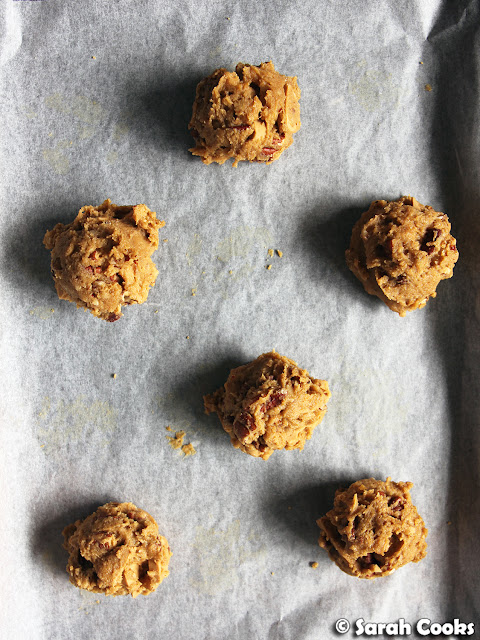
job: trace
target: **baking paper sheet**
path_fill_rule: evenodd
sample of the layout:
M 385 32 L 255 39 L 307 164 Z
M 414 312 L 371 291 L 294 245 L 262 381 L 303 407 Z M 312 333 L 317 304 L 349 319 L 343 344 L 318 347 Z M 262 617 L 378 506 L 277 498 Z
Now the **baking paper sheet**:
M 345 637 L 354 637 L 356 619 L 377 622 L 416 621 L 479 623 L 479 275 L 479 3 L 472 1 L 339 1 L 205 2 L 4 0 L 0 33 L 2 102 L 1 243 L 1 530 L 1 637 L 11 639 L 123 638 L 313 640 L 338 637 L 334 623 L 344 617 L 352 627 Z M 107 197 L 117 204 L 145 203 L 167 222 L 155 258 L 160 273 L 145 305 L 128 308 L 120 321 L 109 325 L 57 298 L 42 237 L 57 222 L 69 223 L 84 204 L 98 205 Z M 396 199 L 404 193 L 449 215 L 461 255 L 453 278 L 439 285 L 438 298 L 402 319 L 366 293 L 344 265 L 352 225 L 374 198 Z M 192 143 L 187 131 L 196 84 L 216 68 L 271 60 L 281 73 L 299 77 L 302 126 L 292 145 L 274 165 L 206 166 L 187 152 Z M 326 417 L 302 452 L 275 452 L 267 463 L 234 450 L 215 416 L 204 416 L 202 396 L 223 384 L 230 369 L 274 348 L 330 384 L 332 395 Z M 429 530 L 427 558 L 384 579 L 364 582 L 341 573 L 318 546 L 316 519 L 332 507 L 335 488 L 369 476 L 414 482 L 412 497 Z M 61 530 L 109 500 L 132 501 L 155 517 L 173 552 L 168 579 L 149 597 L 109 598 L 75 589 L 68 581 Z M 198 453 L 186 458 L 168 445 L 166 426 L 183 431 Z M 269 257 L 268 249 L 280 249 L 284 255 Z

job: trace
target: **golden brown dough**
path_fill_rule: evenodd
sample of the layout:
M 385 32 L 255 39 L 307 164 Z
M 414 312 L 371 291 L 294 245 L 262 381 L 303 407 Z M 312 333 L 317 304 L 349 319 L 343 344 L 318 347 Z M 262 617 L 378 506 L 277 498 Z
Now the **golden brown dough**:
M 253 456 L 268 459 L 275 449 L 303 449 L 306 440 L 311 438 L 314 429 L 322 420 L 326 412 L 326 405 L 331 395 L 327 381 L 311 378 L 307 371 L 299 368 L 295 362 L 274 352 L 270 352 L 260 356 L 254 361 L 232 370 L 224 386 L 212 394 L 204 397 L 206 414 L 216 411 L 224 429 L 230 436 L 233 446 Z
M 374 201 L 353 228 L 350 247 L 346 252 L 347 265 L 361 282 L 368 293 L 378 297 L 401 316 L 405 316 L 407 312 L 424 306 L 430 297 L 436 297 L 436 289 L 440 281 L 452 277 L 454 265 L 458 258 L 455 238 L 450 233 L 451 226 L 446 214 L 435 211 L 432 207 L 420 204 L 412 196 L 405 196 L 396 201 L 388 202 L 384 200 Z
M 236 72 L 230 72 L 223 68 L 217 70 L 198 84 L 189 128 L 195 140 L 195 147 L 189 150 L 194 155 L 200 156 L 206 165 L 214 162 L 222 164 L 229 158 L 234 158 L 234 167 L 242 160 L 270 163 L 277 159 L 285 149 L 293 143 L 293 134 L 300 129 L 300 109 L 299 105 L 300 93 L 296 78 L 282 75 L 276 71 L 271 61 L 257 66 L 240 63 L 236 65 Z
M 321 530 L 318 544 L 327 550 L 331 559 L 346 573 L 356 577 L 369 579 L 388 575 L 398 568 L 410 562 L 419 562 L 426 554 L 426 540 L 427 530 L 410 497 L 411 482 L 392 482 L 389 477 L 385 482 L 370 478 L 355 482 L 346 490 L 338 489 L 335 496 L 333 509 L 316 522 Z
M 155 590 L 169 573 L 168 568 L 169 560 L 172 555 L 166 539 L 158 533 L 158 525 L 151 515 L 131 503 L 122 503 L 110 502 L 100 507 L 92 514 L 83 520 L 78 520 L 64 529 L 64 547 L 69 553 L 67 568 L 72 584 L 86 590 L 115 596 L 131 594 L 134 598 L 140 595 L 147 595 Z
M 46 248 L 51 251 L 51 267 L 56 289 L 60 299 L 75 302 L 77 306 L 89 309 L 93 315 L 111 322 L 121 318 L 121 306 L 144 302 L 148 296 L 149 288 L 154 285 L 158 272 L 150 257 L 158 246 L 158 229 L 166 224 L 156 218 L 156 214 L 142 204 L 133 206 L 117 206 L 107 199 L 98 207 L 86 206 L 81 209 L 73 222 L 66 225 L 59 223 L 51 231 L 47 231 L 43 241 Z

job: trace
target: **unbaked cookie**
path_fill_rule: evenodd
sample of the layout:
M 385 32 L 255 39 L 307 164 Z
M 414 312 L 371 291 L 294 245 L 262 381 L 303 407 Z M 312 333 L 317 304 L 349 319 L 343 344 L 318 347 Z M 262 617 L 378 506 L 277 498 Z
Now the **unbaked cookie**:
M 389 477 L 385 482 L 370 478 L 355 482 L 347 489 L 338 489 L 335 496 L 333 509 L 316 522 L 321 530 L 318 544 L 327 550 L 331 558 L 344 573 L 357 577 L 370 579 L 387 575 L 409 562 L 419 562 L 426 554 L 426 540 L 427 530 L 410 497 L 411 482 L 392 482 Z
M 303 449 L 306 440 L 311 438 L 314 429 L 322 420 L 326 412 L 326 405 L 331 395 L 327 381 L 312 378 L 305 370 L 299 368 L 295 362 L 274 352 L 270 352 L 260 356 L 254 361 L 232 370 L 224 386 L 212 394 L 204 397 L 206 414 L 216 411 L 224 429 L 230 436 L 233 446 L 255 457 L 260 457 L 267 460 L 275 449 Z
M 353 228 L 350 247 L 346 252 L 346 260 L 350 269 L 362 283 L 367 292 L 378 297 L 401 316 L 405 316 L 406 312 L 425 306 L 429 298 L 436 296 L 436 289 L 439 282 L 452 276 L 454 265 L 458 258 L 455 238 L 450 233 L 451 226 L 446 214 L 437 212 L 431 207 L 420 204 L 413 197 L 405 196 L 390 202 L 383 200 L 374 201 Z
M 218 69 L 198 84 L 189 128 L 195 140 L 195 147 L 190 150 L 193 155 L 200 156 L 205 164 L 215 163 L 222 164 L 229 158 L 234 158 L 234 167 L 242 160 L 270 163 L 277 159 L 285 149 L 293 143 L 293 134 L 300 129 L 300 109 L 299 105 L 300 93 L 296 77 L 284 76 L 276 71 L 272 61 L 256 66 L 241 63 L 237 64 L 235 72 L 230 72 L 223 68 Z
M 83 307 L 99 318 L 112 322 L 120 318 L 122 306 L 145 302 L 148 296 L 149 288 L 154 285 L 158 272 L 150 257 L 158 246 L 158 229 L 166 224 L 156 218 L 156 214 L 142 204 L 133 206 L 117 206 L 107 199 L 98 207 L 86 206 L 81 209 L 73 222 L 66 225 L 59 223 L 51 231 L 47 231 L 43 241 L 46 248 L 51 251 L 51 269 L 59 298 L 77 303 L 77 307 Z
M 171 552 L 166 539 L 158 533 L 158 525 L 151 515 L 131 503 L 122 503 L 110 502 L 98 508 L 93 514 L 66 527 L 63 532 L 65 549 L 69 552 L 67 568 L 72 584 L 86 590 L 115 596 L 129 594 L 135 597 L 152 593 L 169 573 L 168 568 Z

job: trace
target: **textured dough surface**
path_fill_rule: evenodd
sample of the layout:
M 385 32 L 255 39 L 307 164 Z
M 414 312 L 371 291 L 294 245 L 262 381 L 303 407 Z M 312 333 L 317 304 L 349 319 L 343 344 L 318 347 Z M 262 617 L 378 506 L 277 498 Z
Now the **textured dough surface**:
M 432 207 L 420 204 L 413 197 L 405 196 L 396 201 L 388 202 L 384 200 L 374 201 L 353 228 L 350 247 L 346 252 L 346 260 L 349 268 L 362 283 L 367 292 L 378 297 L 386 303 L 389 308 L 403 316 L 409 311 L 425 306 L 429 298 L 436 296 L 436 289 L 440 281 L 452 277 L 454 265 L 458 258 L 455 238 L 450 233 L 451 226 L 446 214 L 435 211 Z
M 195 146 L 190 150 L 193 155 L 200 156 L 205 164 L 215 163 L 222 164 L 229 158 L 234 158 L 234 167 L 242 160 L 270 163 L 277 159 L 285 149 L 293 143 L 293 134 L 300 129 L 300 109 L 299 105 L 300 93 L 296 77 L 284 76 L 276 71 L 272 61 L 256 66 L 241 63 L 237 64 L 235 72 L 230 72 L 223 68 L 218 69 L 198 84 L 189 128 L 195 140 Z
M 113 596 L 130 594 L 135 597 L 153 592 L 168 574 L 169 560 L 172 554 L 165 538 L 158 534 L 158 525 L 151 515 L 131 503 L 122 503 L 110 502 L 100 507 L 92 514 L 83 520 L 79 520 L 63 529 L 64 547 L 69 553 L 67 568 L 72 584 L 80 588 Z
M 426 540 L 427 530 L 422 519 L 411 501 L 410 490 L 413 484 L 409 482 L 392 482 L 389 477 L 385 482 L 370 478 L 355 482 L 346 490 L 340 489 L 336 492 L 333 509 L 317 521 L 320 530 L 319 545 L 327 550 L 331 559 L 346 573 L 356 577 L 369 579 L 388 575 L 398 568 L 410 562 L 417 562 L 426 556 Z
M 121 306 L 144 302 L 148 296 L 149 288 L 154 285 L 158 272 L 150 257 L 158 246 L 158 231 L 165 223 L 156 219 L 156 214 L 142 204 L 133 206 L 117 206 L 107 199 L 98 207 L 86 206 L 81 209 L 73 222 L 66 225 L 60 223 L 45 234 L 44 245 L 51 253 L 51 269 L 59 298 L 76 303 L 77 307 L 84 307 L 97 317 L 112 322 L 121 317 Z
M 303 449 L 306 440 L 311 438 L 314 429 L 322 420 L 326 412 L 326 405 L 331 395 L 326 381 L 311 378 L 307 371 L 299 368 L 295 362 L 274 352 L 260 355 L 256 360 L 232 370 L 224 386 L 212 394 L 204 397 L 206 414 L 216 411 L 224 429 L 230 436 L 233 446 L 255 457 L 260 457 L 267 460 L 275 449 Z

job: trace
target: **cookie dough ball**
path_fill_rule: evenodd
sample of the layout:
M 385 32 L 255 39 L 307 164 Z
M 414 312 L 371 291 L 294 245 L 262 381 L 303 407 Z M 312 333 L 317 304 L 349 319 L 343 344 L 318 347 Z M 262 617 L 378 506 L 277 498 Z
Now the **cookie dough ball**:
M 86 590 L 113 596 L 130 594 L 134 597 L 151 594 L 169 573 L 168 568 L 169 560 L 172 555 L 166 539 L 158 533 L 158 525 L 151 515 L 129 502 L 124 503 L 110 502 L 98 508 L 93 514 L 66 527 L 63 532 L 65 548 L 69 554 L 67 569 L 72 584 Z
M 319 545 L 327 550 L 331 559 L 346 573 L 356 577 L 369 579 L 388 575 L 398 568 L 410 562 L 419 562 L 426 554 L 426 540 L 427 530 L 422 519 L 411 501 L 409 492 L 413 484 L 409 482 L 392 482 L 389 477 L 385 482 L 370 478 L 355 482 L 346 490 L 340 489 L 336 492 L 333 509 L 317 521 L 320 530 Z
M 271 61 L 257 66 L 240 63 L 236 65 L 236 72 L 230 72 L 223 68 L 218 69 L 198 84 L 189 128 L 195 140 L 195 147 L 190 150 L 193 155 L 200 156 L 205 164 L 215 163 L 222 164 L 229 158 L 234 158 L 234 167 L 242 160 L 271 163 L 293 142 L 293 134 L 300 129 L 300 109 L 299 105 L 300 93 L 296 78 L 282 75 L 276 71 Z
M 314 429 L 322 420 L 326 412 L 326 405 L 331 395 L 327 381 L 311 378 L 307 371 L 299 368 L 295 362 L 274 352 L 261 355 L 252 362 L 232 370 L 224 386 L 212 394 L 204 397 L 206 414 L 216 411 L 224 429 L 230 436 L 233 446 L 255 457 L 260 457 L 267 460 L 275 449 L 303 449 L 306 440 L 311 438 Z
M 51 269 L 59 298 L 76 303 L 77 307 L 85 307 L 94 315 L 111 323 L 122 317 L 121 306 L 144 302 L 148 296 L 149 288 L 154 285 L 158 272 L 150 257 L 158 246 L 158 231 L 165 223 L 156 219 L 156 214 L 142 204 L 133 206 L 117 206 L 107 199 L 98 207 L 86 206 L 81 209 L 73 222 L 66 225 L 59 223 L 51 231 L 47 231 L 43 241 L 46 248 L 51 251 Z
M 451 226 L 446 214 L 437 212 L 431 207 L 420 204 L 413 197 L 405 196 L 391 203 L 384 200 L 374 201 L 353 228 L 350 247 L 346 252 L 346 260 L 349 268 L 362 283 L 367 292 L 378 297 L 401 316 L 405 316 L 407 312 L 425 306 L 429 298 L 436 296 L 436 289 L 440 281 L 452 277 L 454 265 L 458 258 L 455 238 L 450 233 Z

